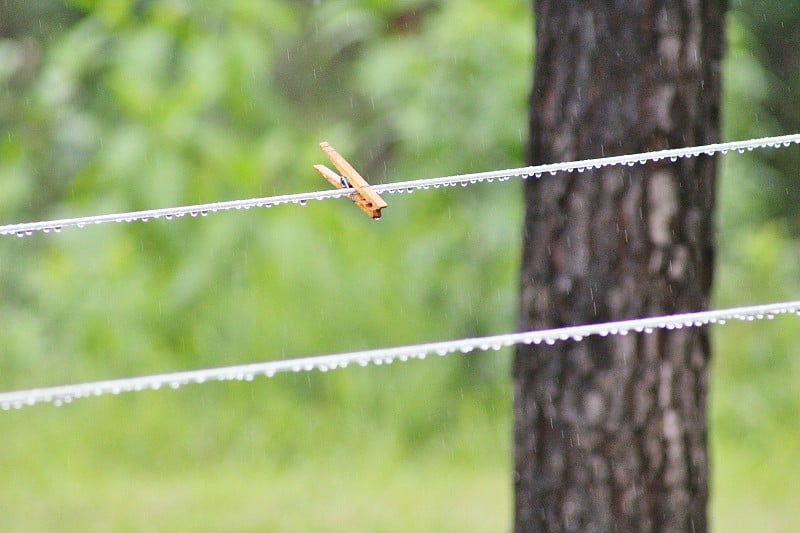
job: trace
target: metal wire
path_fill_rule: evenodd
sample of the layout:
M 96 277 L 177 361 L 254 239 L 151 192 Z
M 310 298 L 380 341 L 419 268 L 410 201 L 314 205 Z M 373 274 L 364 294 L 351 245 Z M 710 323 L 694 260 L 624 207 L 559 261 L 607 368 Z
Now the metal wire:
M 376 185 L 372 185 L 371 189 L 379 193 L 399 193 L 416 190 L 453 186 L 459 184 L 466 186 L 483 182 L 504 181 L 513 177 L 534 178 L 565 171 L 581 171 L 617 165 L 626 165 L 630 166 L 668 159 L 675 162 L 678 158 L 686 158 L 719 153 L 723 154 L 734 150 L 741 152 L 769 147 L 778 148 L 800 143 L 800 134 L 787 135 L 705 145 L 583 160 L 432 178 Z M 58 232 L 67 227 L 81 227 L 112 222 L 120 223 L 156 219 L 170 220 L 188 215 L 195 217 L 223 211 L 249 209 L 254 207 L 265 208 L 285 204 L 305 205 L 309 200 L 323 200 L 347 196 L 355 192 L 353 188 L 339 189 L 228 201 L 118 213 L 3 225 L 0 229 L 0 235 L 30 236 L 37 232 Z
M 185 385 L 224 381 L 252 381 L 258 376 L 272 377 L 281 372 L 306 372 L 316 370 L 323 372 L 346 367 L 355 364 L 360 366 L 389 364 L 395 361 L 407 361 L 411 359 L 423 359 L 430 355 L 444 356 L 455 353 L 468 354 L 475 351 L 487 351 L 520 344 L 552 344 L 569 340 L 580 341 L 589 336 L 626 335 L 632 332 L 649 334 L 662 329 L 670 330 L 714 324 L 723 324 L 729 320 L 752 320 L 771 319 L 778 315 L 791 313 L 800 315 L 800 301 L 786 302 L 673 315 L 499 335 L 397 347 L 247 364 L 109 380 L 0 393 L 0 410 L 19 409 L 41 403 L 50 403 L 59 406 L 84 398 L 166 388 L 177 389 Z

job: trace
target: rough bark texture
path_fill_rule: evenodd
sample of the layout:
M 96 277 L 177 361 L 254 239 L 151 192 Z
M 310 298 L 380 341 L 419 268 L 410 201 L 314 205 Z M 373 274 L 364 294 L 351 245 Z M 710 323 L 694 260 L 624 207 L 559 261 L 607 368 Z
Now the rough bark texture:
M 514 369 L 516 531 L 707 531 L 708 470 L 706 408 L 709 341 L 706 330 L 691 328 L 665 332 L 570 341 L 551 346 L 521 346 L 516 353 Z M 520 329 L 537 329 L 707 309 L 714 257 L 713 222 L 715 159 L 705 157 L 532 178 L 527 181 L 521 288 Z M 594 2 L 536 0 L 537 50 L 531 103 L 529 160 L 536 164 L 709 143 L 719 138 L 720 72 L 725 4 L 723 0 L 654 0 Z

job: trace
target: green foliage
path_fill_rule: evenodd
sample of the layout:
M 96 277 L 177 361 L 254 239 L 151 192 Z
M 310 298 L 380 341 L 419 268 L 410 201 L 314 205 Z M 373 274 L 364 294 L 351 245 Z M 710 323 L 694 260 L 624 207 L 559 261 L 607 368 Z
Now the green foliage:
M 5 186 L 0 211 L 6 222 L 137 209 L 321 189 L 327 186 L 310 168 L 324 159 L 316 144 L 327 139 L 374 180 L 398 180 L 521 164 L 521 131 L 531 45 L 527 8 L 507 2 L 494 9 L 471 5 L 373 2 L 242 2 L 79 2 L 60 11 L 70 22 L 38 36 L 26 25 L 10 25 L 0 43 L 0 89 L 0 180 Z M 3 390 L 501 332 L 513 327 L 520 202 L 514 185 L 391 197 L 384 220 L 373 224 L 345 200 L 145 224 L 102 226 L 0 242 L 1 330 L 0 386 Z M 3 529 L 47 529 L 58 523 L 83 530 L 95 528 L 79 501 L 55 495 L 70 485 L 108 505 L 107 528 L 136 528 L 136 508 L 157 509 L 147 492 L 171 491 L 197 503 L 212 494 L 200 489 L 217 473 L 254 472 L 281 480 L 273 489 L 276 501 L 286 501 L 281 487 L 346 476 L 351 462 L 363 470 L 381 465 L 396 480 L 408 475 L 396 463 L 431 464 L 446 475 L 429 486 L 449 487 L 450 480 L 484 484 L 486 477 L 464 477 L 468 470 L 490 471 L 495 497 L 508 456 L 507 354 L 296 376 L 88 401 L 64 408 L 45 407 L 3 414 L 0 432 L 9 439 L 0 463 L 10 479 L 0 498 L 21 510 L 0 519 Z M 327 521 L 322 502 L 330 493 L 305 491 L 321 512 L 267 519 L 268 507 L 253 515 L 254 524 L 282 524 L 287 531 Z M 56 16 L 34 4 L 3 4 L 14 20 Z M 359 475 L 345 492 L 362 501 L 383 480 Z M 481 21 L 517 28 L 496 40 L 479 37 Z M 138 479 L 129 505 L 118 479 Z M 470 525 L 497 523 L 496 504 Z M 247 502 L 249 486 L 261 492 L 256 475 L 236 489 Z M 190 512 L 179 501 L 160 527 Z M 432 524 L 447 524 L 447 516 L 429 505 Z M 26 506 L 33 491 L 43 496 L 38 511 Z M 408 482 L 399 482 L 394 496 L 408 499 Z M 342 527 L 362 522 L 363 508 Z M 216 506 L 215 516 L 225 517 L 229 504 Z M 378 511 L 375 523 L 385 523 L 385 511 Z
M 393 181 L 520 165 L 525 130 L 533 31 L 528 4 L 505 0 L 495 3 L 362 0 L 277 1 L 77 0 L 64 5 L 32 0 L 0 3 L 0 215 L 4 223 L 313 190 L 327 187 L 309 166 L 324 159 L 316 144 L 327 139 L 375 181 Z M 24 239 L 0 238 L 0 390 L 82 381 L 494 333 L 513 330 L 521 208 L 519 183 L 390 196 L 384 219 L 374 224 L 344 200 L 165 221 L 101 226 Z M 496 530 L 508 522 L 510 409 L 507 352 L 396 365 L 86 400 L 64 408 L 40 407 L 1 414 L 3 488 L 0 499 L 16 511 L 0 513 L 0 529 L 142 529 L 141 516 L 152 513 L 158 528 L 173 529 L 194 512 L 205 519 L 197 529 L 320 529 L 340 521 L 343 529 L 457 529 Z M 776 506 L 792 501 L 787 457 L 800 445 L 789 430 L 799 411 L 797 344 L 791 320 L 717 328 L 713 410 L 717 513 L 743 505 L 731 476 L 759 479 Z M 720 264 L 716 300 L 720 306 L 784 299 L 798 294 L 797 250 L 787 209 L 774 211 L 787 168 L 753 155 L 725 157 L 720 192 Z M 775 74 L 761 52 L 765 27 L 749 14 L 754 1 L 731 16 L 725 122 L 728 139 L 784 132 L 786 121 L 771 112 Z M 775 461 L 757 463 L 767 452 Z

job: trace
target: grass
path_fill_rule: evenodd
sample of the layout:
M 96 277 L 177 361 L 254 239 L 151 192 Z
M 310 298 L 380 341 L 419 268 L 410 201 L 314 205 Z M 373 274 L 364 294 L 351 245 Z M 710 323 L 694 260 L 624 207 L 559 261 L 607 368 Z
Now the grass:
M 800 488 L 797 481 L 800 477 L 800 450 L 796 437 L 788 439 L 777 438 L 774 442 L 762 449 L 730 442 L 715 442 L 713 447 L 712 494 L 710 514 L 713 531 L 739 533 L 758 531 L 783 532 L 800 532 L 800 514 L 797 503 L 800 499 Z
M 322 461 L 324 450 L 307 461 L 281 467 L 252 466 L 245 461 L 203 465 L 172 471 L 131 470 L 129 465 L 94 471 L 78 468 L 72 475 L 47 479 L 18 479 L 0 488 L 0 530 L 85 532 L 116 531 L 331 531 L 399 531 L 510 531 L 512 497 L 508 466 L 488 459 L 484 464 L 468 464 L 436 454 L 401 461 L 365 442 L 366 450 L 355 450 L 348 455 L 335 452 L 329 462 Z M 739 533 L 758 531 L 799 532 L 797 505 L 800 463 L 795 456 L 726 443 L 715 443 L 711 516 L 713 531 Z
M 277 532 L 316 531 L 508 531 L 510 515 L 510 484 L 504 468 L 483 466 L 470 468 L 455 464 L 430 465 L 354 458 L 350 461 L 299 465 L 289 469 L 250 469 L 246 463 L 159 475 L 146 472 L 98 472 L 79 481 L 62 478 L 46 486 L 18 484 L 11 493 L 8 488 L 2 490 L 5 511 L 0 514 L 0 529 L 7 531 L 273 531 Z

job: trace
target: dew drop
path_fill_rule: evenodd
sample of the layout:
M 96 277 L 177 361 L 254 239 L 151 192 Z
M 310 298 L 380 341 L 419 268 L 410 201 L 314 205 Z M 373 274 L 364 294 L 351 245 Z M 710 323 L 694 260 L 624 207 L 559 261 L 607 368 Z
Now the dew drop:
M 299 205 L 302 206 L 306 206 L 308 202 L 307 201 L 306 199 L 302 199 L 299 201 Z

